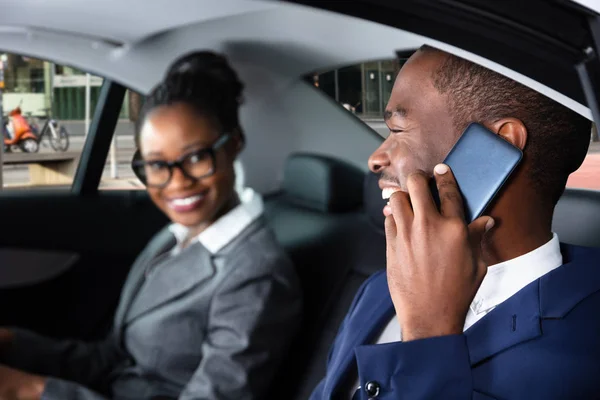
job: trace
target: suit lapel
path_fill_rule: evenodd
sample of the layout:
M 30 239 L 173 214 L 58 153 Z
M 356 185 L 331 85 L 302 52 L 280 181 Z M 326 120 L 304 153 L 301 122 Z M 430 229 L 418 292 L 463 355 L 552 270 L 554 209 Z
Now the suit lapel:
M 539 280 L 536 280 L 497 307 L 465 332 L 472 366 L 510 347 L 535 338 L 541 335 Z
M 181 296 L 214 275 L 216 271 L 211 254 L 201 243 L 195 242 L 175 257 L 168 257 L 158 261 L 153 267 L 152 275 L 143 283 L 125 316 L 125 322 L 129 323 L 177 297 Z
M 215 275 L 215 259 L 226 256 L 232 252 L 239 251 L 239 243 L 243 243 L 250 236 L 264 228 L 264 218 L 258 218 L 248 226 L 232 241 L 213 255 L 200 242 L 196 241 L 175 257 L 170 257 L 164 252 L 171 249 L 176 243 L 174 236 L 168 231 L 169 242 L 162 240 L 163 246 L 155 246 L 159 250 L 152 252 L 154 258 L 149 258 L 136 265 L 136 271 L 132 273 L 127 282 L 131 281 L 131 287 L 124 293 L 118 322 L 123 323 L 129 323 L 155 309 L 183 295 L 211 277 Z M 150 266 L 153 270 L 152 276 L 147 280 L 144 273 Z
M 561 319 L 579 303 L 587 297 L 596 292 L 600 291 L 600 271 L 597 260 L 600 256 L 600 251 L 596 249 L 573 246 L 562 244 L 561 249 L 564 264 L 560 267 L 537 279 L 500 305 L 465 332 L 467 339 L 472 366 L 508 348 L 523 342 L 534 339 L 542 335 L 542 320 L 547 319 Z
M 172 249 L 177 243 L 176 239 L 168 229 L 165 229 L 157 235 L 135 262 L 131 269 L 125 285 L 122 291 L 121 297 L 118 308 L 115 315 L 115 327 L 122 325 L 125 316 L 130 307 L 132 302 L 145 280 L 144 276 L 147 269 L 151 264 L 159 262 L 168 255 L 168 251 Z

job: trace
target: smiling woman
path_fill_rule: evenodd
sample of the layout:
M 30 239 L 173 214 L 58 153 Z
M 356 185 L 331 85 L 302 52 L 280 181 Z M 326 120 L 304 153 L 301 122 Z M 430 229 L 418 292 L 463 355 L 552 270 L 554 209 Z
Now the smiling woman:
M 234 179 L 233 161 L 242 145 L 239 133 L 227 133 L 219 134 L 213 123 L 206 117 L 197 115 L 192 107 L 184 103 L 179 103 L 152 111 L 141 129 L 140 138 L 140 154 L 143 159 L 134 161 L 133 166 L 140 180 L 146 184 L 151 199 L 172 221 L 191 228 L 197 234 L 223 214 L 232 209 L 237 201 L 233 188 Z
M 0 362 L 38 375 L 29 378 L 19 371 L 0 368 L 0 381 L 26 382 L 14 391 L 30 396 L 37 391 L 45 399 L 77 398 L 90 400 L 119 398 L 240 399 L 262 399 L 300 321 L 301 297 L 295 270 L 263 219 L 263 205 L 260 196 L 247 187 L 240 196 L 235 188 L 236 176 L 235 161 L 245 142 L 238 115 L 243 86 L 224 57 L 210 52 L 197 52 L 182 58 L 171 67 L 166 77 L 148 96 L 136 128 L 137 152 L 132 165 L 155 205 L 167 215 L 172 223 L 155 237 L 136 261 L 125 284 L 111 334 L 101 343 L 59 342 L 19 329 L 0 331 L 0 343 L 5 345 Z

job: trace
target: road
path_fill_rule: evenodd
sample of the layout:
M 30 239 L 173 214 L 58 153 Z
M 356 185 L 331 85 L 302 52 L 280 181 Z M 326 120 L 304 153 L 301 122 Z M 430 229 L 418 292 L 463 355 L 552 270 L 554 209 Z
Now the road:
M 115 129 L 116 135 L 117 159 L 118 164 L 117 171 L 117 180 L 111 178 L 110 157 L 107 161 L 103 176 L 104 186 L 117 187 L 139 187 L 139 183 L 131 170 L 130 165 L 134 150 L 133 131 L 133 124 L 128 121 L 120 121 Z M 571 175 L 567 186 L 600 190 L 600 143 L 596 142 L 591 145 L 590 152 L 581 168 Z M 28 170 L 26 166 L 21 165 L 17 166 L 4 166 L 4 181 L 6 185 L 22 184 L 29 181 Z M 65 124 L 71 135 L 71 141 L 70 150 L 81 151 L 84 141 L 84 122 L 66 122 Z M 381 135 L 385 137 L 388 133 L 386 125 L 380 121 L 366 121 L 367 124 Z M 39 151 L 52 151 L 52 149 L 47 145 Z

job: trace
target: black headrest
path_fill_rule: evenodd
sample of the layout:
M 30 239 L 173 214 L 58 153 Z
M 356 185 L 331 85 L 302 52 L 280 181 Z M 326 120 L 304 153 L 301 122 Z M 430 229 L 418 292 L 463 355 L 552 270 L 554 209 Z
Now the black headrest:
M 385 217 L 383 214 L 383 207 L 387 204 L 387 200 L 382 200 L 382 192 L 378 185 L 379 175 L 371 172 L 366 175 L 364 182 L 364 207 L 365 211 L 375 228 L 384 232 Z
M 285 165 L 284 174 L 283 189 L 289 201 L 299 206 L 323 212 L 344 212 L 356 210 L 362 205 L 364 172 L 358 168 L 344 161 L 325 156 L 305 153 L 296 153 L 289 156 Z
M 561 242 L 582 246 L 595 247 L 600 247 L 600 192 L 592 190 L 578 189 L 566 189 L 555 208 L 552 228 L 558 235 Z

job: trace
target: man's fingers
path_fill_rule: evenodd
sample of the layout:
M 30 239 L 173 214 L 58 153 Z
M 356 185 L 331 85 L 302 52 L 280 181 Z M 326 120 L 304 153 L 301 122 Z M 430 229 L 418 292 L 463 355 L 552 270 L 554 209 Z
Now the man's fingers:
M 399 233 L 401 237 L 405 237 L 404 232 L 410 225 L 412 223 L 413 213 L 408 195 L 407 193 L 398 191 L 400 192 L 393 193 L 389 200 L 389 204 L 392 211 L 392 214 L 386 217 L 385 223 L 386 241 L 388 248 L 388 253 L 391 246 L 395 246 Z
M 457 217 L 464 220 L 464 205 L 462 196 L 460 192 L 454 176 L 452 172 L 448 166 L 444 164 L 438 164 L 434 169 L 434 175 L 439 194 L 441 214 L 446 217 Z
M 482 216 L 484 217 L 480 217 L 474 221 L 468 226 L 470 245 L 474 252 L 474 256 L 480 258 L 481 256 L 481 251 L 482 243 L 484 236 L 489 230 L 493 228 L 495 222 L 493 218 L 486 216 Z
M 412 221 L 414 217 L 413 208 L 412 210 L 411 200 L 407 192 L 397 191 L 390 196 L 389 203 L 392 212 L 392 216 L 394 220 L 397 230 L 401 231 L 412 225 Z
M 419 216 L 425 216 L 433 213 L 438 214 L 438 213 L 429 185 L 430 178 L 422 172 L 417 172 L 410 175 L 407 180 L 407 188 L 414 215 Z
M 393 215 L 386 216 L 385 223 L 386 247 L 386 253 L 387 257 L 394 257 L 396 248 L 396 244 L 397 230 Z
M 391 239 L 396 237 L 397 235 L 397 230 L 395 221 L 393 215 L 390 215 L 385 218 L 385 231 L 386 239 Z M 387 240 L 389 246 L 389 244 L 390 240 Z
M 393 193 L 389 199 L 389 204 L 391 208 L 392 214 L 397 225 L 401 224 L 405 221 L 411 221 L 413 217 L 413 211 L 409 195 L 406 192 L 398 191 Z

